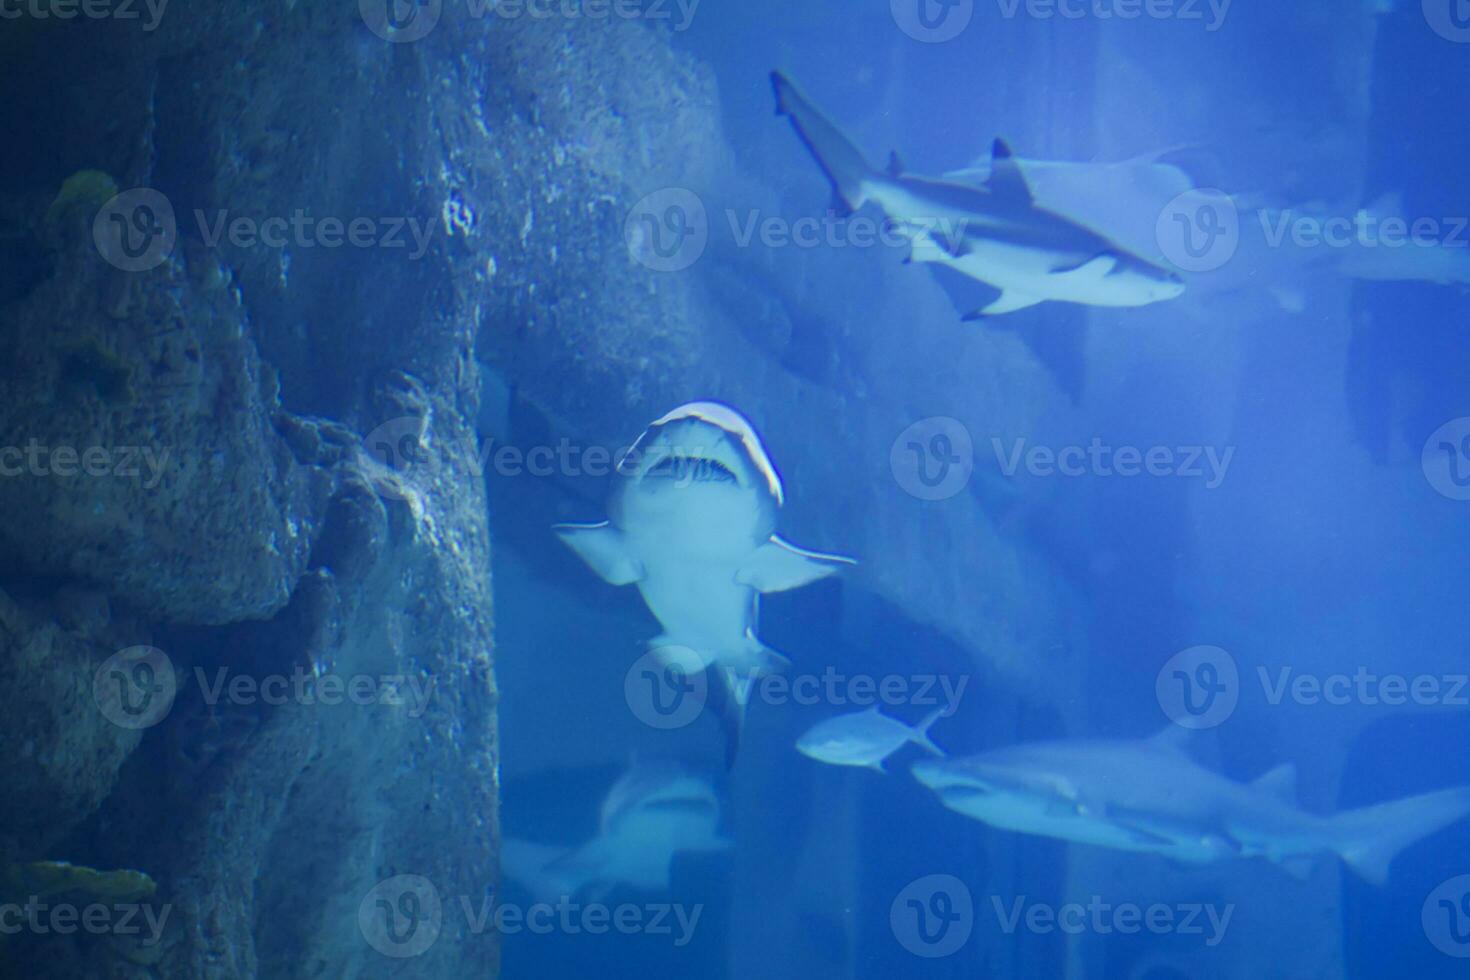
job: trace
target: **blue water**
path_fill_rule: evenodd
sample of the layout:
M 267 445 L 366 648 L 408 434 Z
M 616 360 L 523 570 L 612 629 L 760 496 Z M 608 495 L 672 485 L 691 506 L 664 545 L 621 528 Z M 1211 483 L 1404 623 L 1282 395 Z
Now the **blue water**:
M 968 678 L 959 711 L 935 725 L 934 738 L 954 757 L 1052 738 L 1145 738 L 1169 724 L 1155 681 L 1173 654 L 1203 644 L 1227 650 L 1241 671 L 1241 707 L 1201 736 L 1201 764 L 1242 783 L 1285 761 L 1299 765 L 1303 809 L 1327 814 L 1470 783 L 1470 690 L 1450 692 L 1465 670 L 1470 507 L 1427 470 L 1421 453 L 1432 432 L 1470 415 L 1470 298 L 1463 283 L 1371 280 L 1311 263 L 1281 278 L 1303 301 L 1247 283 L 1209 302 L 1097 313 L 1053 303 L 978 325 L 942 315 L 850 326 L 850 330 L 905 330 L 921 345 L 979 330 L 1016 338 L 1053 379 L 1040 443 L 1234 447 L 1228 478 L 1210 491 L 1187 479 L 1039 478 L 1007 485 L 980 430 L 970 486 L 1018 549 L 1037 557 L 1074 602 L 1079 643 L 1056 656 L 1068 698 L 1036 697 L 994 666 L 1008 651 L 977 649 L 930 620 L 838 577 L 764 599 L 761 639 L 792 656 L 799 672 Z M 502 554 L 495 569 L 503 714 L 505 836 L 571 847 L 596 834 L 600 801 L 628 765 L 652 755 L 683 759 L 718 790 L 728 851 L 678 856 L 667 891 L 618 886 L 597 898 L 606 905 L 676 903 L 702 912 L 688 943 L 660 935 L 507 935 L 506 977 L 1090 977 L 1124 980 L 1231 977 L 1451 978 L 1470 975 L 1470 897 L 1430 898 L 1470 869 L 1470 821 L 1461 820 L 1408 846 L 1382 886 L 1363 881 L 1330 857 L 1306 886 L 1261 859 L 1205 870 L 993 828 L 946 809 L 906 771 L 923 753 L 908 746 L 888 761 L 889 774 L 823 765 L 793 749 L 798 736 L 843 706 L 754 704 L 735 768 L 726 771 L 713 724 L 666 733 L 597 719 L 620 711 L 623 673 L 658 629 L 634 590 L 605 587 L 556 543 L 506 528 L 535 559 Z M 1194 180 L 1275 207 L 1318 205 L 1344 215 L 1395 192 L 1407 218 L 1430 217 L 1467 252 L 1470 44 L 1457 39 L 1465 4 L 1378 3 L 1236 4 L 1213 31 L 1202 20 L 1006 16 L 1006 4 L 976 0 L 970 25 L 945 43 L 921 43 L 900 30 L 903 2 L 804 7 L 754 0 L 702 7 L 671 43 L 713 74 L 738 172 L 778 192 L 782 216 L 822 215 L 829 190 L 787 121 L 774 115 L 768 72 L 785 70 L 876 162 L 896 147 L 916 174 L 967 167 L 1003 135 L 1022 157 L 1113 161 L 1184 146 Z M 1236 915 L 1216 946 L 1187 931 L 1004 929 L 997 908 L 1017 900 L 1054 909 L 1095 896 L 1116 903 L 1233 906 Z M 1319 678 L 1362 671 L 1443 682 L 1434 705 L 1271 704 L 1256 679 L 1285 669 Z M 942 957 L 890 914 L 904 890 L 931 875 L 954 876 L 972 899 L 967 940 Z M 793 342 L 787 366 L 799 376 L 841 386 L 825 367 L 848 335 L 822 320 Z M 841 539 L 815 540 L 811 521 L 829 487 L 788 477 L 784 535 L 805 546 L 842 551 Z M 893 551 L 979 549 L 990 531 L 941 536 L 919 509 L 908 524 L 890 530 Z M 808 296 L 875 288 L 849 276 L 895 255 L 870 254 L 839 263 L 812 262 Z M 550 520 L 599 518 L 601 499 L 528 503 Z M 1470 422 L 1446 438 L 1453 476 L 1470 471 Z M 910 421 L 964 411 L 915 390 Z M 740 405 L 753 420 L 800 415 L 799 404 Z M 526 490 L 490 476 L 492 502 L 527 504 Z M 712 215 L 740 204 L 738 192 L 701 188 Z M 934 594 L 982 602 L 963 582 L 932 581 Z M 787 476 L 804 470 L 766 430 L 770 450 Z M 499 899 L 526 906 L 536 896 L 509 880 Z M 779 422 L 785 436 L 841 420 Z M 891 712 L 914 724 L 926 709 L 908 704 Z M 862 562 L 884 562 L 882 542 Z

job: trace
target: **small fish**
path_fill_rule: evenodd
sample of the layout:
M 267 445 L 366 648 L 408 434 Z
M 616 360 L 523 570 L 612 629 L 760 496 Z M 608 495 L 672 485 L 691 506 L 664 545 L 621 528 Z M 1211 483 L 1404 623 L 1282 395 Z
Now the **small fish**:
M 870 768 L 884 773 L 883 762 L 906 744 L 913 743 L 941 758 L 947 758 L 946 753 L 931 741 L 928 734 L 930 727 L 947 712 L 946 708 L 938 708 L 914 728 L 885 715 L 876 706 L 867 710 L 838 716 L 818 723 L 797 740 L 797 749 L 803 754 L 818 761 L 836 765 Z

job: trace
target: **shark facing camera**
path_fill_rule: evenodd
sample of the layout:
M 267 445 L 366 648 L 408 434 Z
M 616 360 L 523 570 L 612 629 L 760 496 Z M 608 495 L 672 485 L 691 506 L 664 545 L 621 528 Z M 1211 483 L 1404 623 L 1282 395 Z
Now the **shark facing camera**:
M 719 703 L 729 765 L 733 764 L 753 683 L 760 677 L 786 669 L 792 661 L 763 644 L 757 634 L 760 595 L 802 587 L 855 564 L 851 558 L 800 549 L 776 535 L 777 517 L 785 497 L 781 479 L 751 424 L 732 407 L 713 402 L 694 402 L 675 409 L 647 426 L 617 469 L 607 506 L 608 519 L 596 524 L 560 524 L 555 532 L 590 568 L 612 586 L 635 585 L 664 632 L 649 644 L 655 659 L 664 649 L 682 654 L 669 668 L 687 670 L 687 651 L 693 651 L 725 696 Z

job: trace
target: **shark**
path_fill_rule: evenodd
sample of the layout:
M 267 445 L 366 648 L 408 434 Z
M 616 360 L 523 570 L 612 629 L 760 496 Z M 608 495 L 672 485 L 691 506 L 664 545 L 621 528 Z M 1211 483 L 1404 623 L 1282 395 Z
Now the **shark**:
M 1000 296 L 963 317 L 970 320 L 1018 311 L 1050 300 L 1099 307 L 1139 307 L 1176 298 L 1185 291 L 1184 281 L 1177 272 L 1135 253 L 1097 231 L 1038 203 L 1026 176 L 1006 141 L 996 139 L 985 184 L 908 174 L 896 153 L 884 172 L 871 167 L 858 147 L 781 72 L 772 72 L 778 115 L 787 116 L 833 188 L 833 211 L 848 216 L 871 202 L 881 211 L 891 226 L 910 241 L 910 261 L 947 268 L 1000 291 Z
M 597 834 L 592 839 L 571 848 L 510 838 L 503 842 L 502 859 L 506 877 L 521 883 L 540 900 L 605 895 L 621 886 L 658 894 L 669 891 L 674 860 L 681 853 L 719 853 L 733 846 L 719 831 L 721 808 L 719 798 L 709 780 L 680 763 L 655 762 L 634 764 L 613 784 L 601 807 Z
M 943 757 L 947 754 L 931 740 L 928 733 L 931 726 L 949 711 L 949 707 L 940 707 L 924 718 L 919 725 L 912 727 L 883 713 L 875 706 L 864 711 L 845 714 L 817 723 L 797 740 L 797 748 L 802 754 L 818 761 L 834 765 L 869 768 L 886 774 L 883 762 L 909 742 L 916 745 L 936 756 Z
M 782 481 L 752 425 L 734 408 L 717 402 L 694 402 L 679 407 L 653 422 L 618 463 L 608 503 L 608 520 L 597 524 L 558 524 L 554 531 L 599 577 L 616 586 L 635 585 L 664 632 L 649 644 L 654 657 L 671 670 L 693 667 L 714 673 L 726 695 L 721 710 L 727 737 L 727 762 L 733 764 L 753 680 L 789 667 L 790 659 L 766 646 L 757 636 L 760 596 L 808 585 L 855 563 L 851 558 L 797 548 L 776 534 L 777 515 L 785 500 Z
M 948 808 L 996 828 L 1118 850 L 1159 855 L 1181 864 L 1195 865 L 1254 858 L 1264 859 L 1301 878 L 1309 874 L 1319 861 L 1334 854 L 1363 879 L 1379 886 L 1387 881 L 1392 861 L 1403 848 L 1470 815 L 1470 787 L 1457 787 L 1323 817 L 1306 812 L 1295 803 L 1296 769 L 1291 764 L 1280 765 L 1249 784 L 1241 784 L 1204 768 L 1189 757 L 1186 731 L 1172 724 L 1164 732 L 1145 740 L 1066 740 L 1019 745 L 967 758 L 922 760 L 912 765 L 912 774 Z

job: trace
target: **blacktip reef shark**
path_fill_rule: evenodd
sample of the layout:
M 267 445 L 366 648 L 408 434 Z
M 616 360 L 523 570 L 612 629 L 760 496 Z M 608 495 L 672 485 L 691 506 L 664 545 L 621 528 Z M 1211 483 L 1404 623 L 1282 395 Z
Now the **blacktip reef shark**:
M 651 643 L 651 651 L 669 668 L 687 669 L 691 650 L 699 669 L 713 670 L 727 693 L 722 716 L 727 736 L 727 761 L 733 763 L 752 681 L 790 665 L 787 658 L 765 646 L 757 636 L 759 595 L 793 589 L 828 576 L 853 563 L 852 559 L 797 549 L 776 535 L 777 514 L 785 499 L 781 479 L 750 423 L 729 405 L 698 401 L 675 409 L 646 428 L 616 469 L 605 523 L 556 526 L 556 533 L 602 578 L 613 585 L 635 585 L 665 632 Z
M 1186 730 L 1174 725 L 1148 740 L 1070 740 L 1021 745 L 963 759 L 921 760 L 911 768 L 918 781 L 934 791 L 946 807 L 997 828 L 1119 850 L 1156 854 L 1186 865 L 1261 857 L 1300 877 L 1307 876 L 1318 859 L 1336 853 L 1362 878 L 1380 886 L 1387 880 L 1391 862 L 1401 849 L 1470 815 L 1470 787 L 1459 787 L 1322 817 L 1302 811 L 1295 803 L 1295 767 L 1281 765 L 1249 784 L 1240 784 L 1201 767 L 1186 754 Z
M 597 835 L 578 847 L 566 848 L 509 838 L 503 844 L 504 875 L 522 883 L 540 901 L 586 896 L 597 901 L 620 885 L 658 894 L 670 889 L 672 863 L 680 853 L 712 853 L 730 849 L 733 843 L 718 833 L 721 809 L 718 796 L 708 780 L 677 763 L 636 763 L 613 785 L 602 805 Z
M 1097 231 L 1038 204 L 1020 166 L 1003 139 L 995 141 L 988 181 L 983 185 L 907 174 L 895 154 L 886 173 L 872 168 L 857 147 L 780 72 L 772 72 L 778 114 L 787 116 L 834 188 L 833 209 L 848 215 L 872 201 L 895 228 L 912 242 L 911 261 L 938 264 L 1002 291 L 996 300 L 966 316 L 965 320 L 1017 311 L 1049 300 L 1104 307 L 1138 307 L 1178 297 L 1186 288 L 1179 274 L 1132 252 Z

